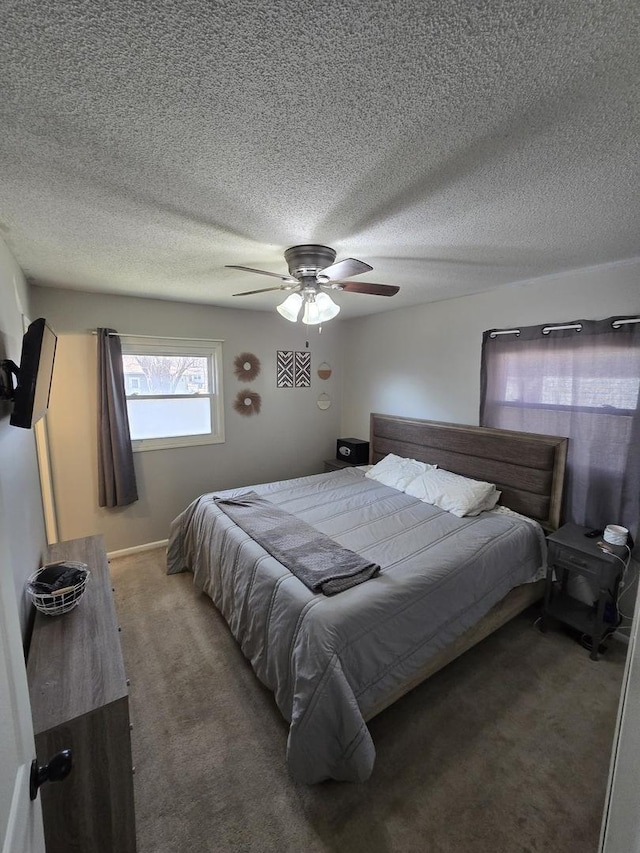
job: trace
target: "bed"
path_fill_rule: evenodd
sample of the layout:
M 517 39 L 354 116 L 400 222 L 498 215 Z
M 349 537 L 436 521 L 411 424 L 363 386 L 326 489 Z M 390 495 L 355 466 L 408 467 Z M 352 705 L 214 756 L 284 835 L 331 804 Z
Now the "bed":
M 287 764 L 293 779 L 310 784 L 327 779 L 366 781 L 374 768 L 375 750 L 366 722 L 438 669 L 541 597 L 544 559 L 544 532 L 559 525 L 567 439 L 554 437 L 372 414 L 370 434 L 371 464 L 391 454 L 437 465 L 462 476 L 494 483 L 501 492 L 501 508 L 462 518 L 365 476 L 362 469 L 348 468 L 323 474 L 204 495 L 187 507 L 172 524 L 168 552 L 168 573 L 191 570 L 196 587 L 211 596 L 260 680 L 273 691 L 278 708 L 290 725 L 287 746 Z M 329 597 L 312 591 L 228 517 L 217 501 L 244 495 L 249 489 L 295 516 L 349 550 L 375 560 L 382 567 L 377 577 Z

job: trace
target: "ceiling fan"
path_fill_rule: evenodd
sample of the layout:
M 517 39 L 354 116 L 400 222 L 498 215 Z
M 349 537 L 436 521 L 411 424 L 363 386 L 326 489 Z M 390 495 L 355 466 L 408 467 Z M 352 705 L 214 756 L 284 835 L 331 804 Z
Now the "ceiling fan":
M 295 323 L 304 305 L 302 322 L 309 325 L 316 325 L 333 318 L 339 313 L 340 308 L 330 297 L 326 291 L 343 291 L 385 296 L 393 296 L 399 291 L 399 287 L 369 282 L 357 282 L 344 279 L 373 270 L 370 265 L 353 258 L 347 258 L 335 263 L 336 251 L 329 247 L 311 244 L 290 247 L 283 253 L 289 269 L 289 276 L 237 265 L 225 265 L 229 268 L 279 278 L 284 283 L 279 286 L 234 294 L 240 296 L 278 290 L 291 291 L 290 295 L 277 307 L 277 311 L 288 320 Z

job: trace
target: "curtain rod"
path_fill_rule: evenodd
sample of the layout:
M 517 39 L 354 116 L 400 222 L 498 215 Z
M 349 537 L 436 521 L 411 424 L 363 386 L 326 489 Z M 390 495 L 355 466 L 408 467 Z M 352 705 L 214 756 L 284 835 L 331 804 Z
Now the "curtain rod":
M 553 326 L 546 326 L 541 330 L 543 335 L 548 335 L 551 331 L 562 330 L 570 330 L 581 331 L 583 327 L 581 323 L 575 324 L 569 324 Z
M 511 329 L 509 330 L 495 330 L 490 332 L 490 338 L 494 338 L 500 335 L 513 334 L 519 337 L 520 333 L 520 329 Z
M 218 342 L 224 342 L 224 339 L 205 339 L 186 337 L 175 337 L 163 335 L 146 335 L 119 333 L 114 331 L 108 333 L 108 336 L 116 336 L 122 338 L 140 338 L 156 340 L 158 339 L 182 341 L 195 341 Z M 98 332 L 96 329 L 90 331 L 92 335 L 97 336 Z
M 561 330 L 569 330 L 573 329 L 577 331 L 582 330 L 582 323 L 569 324 L 554 326 L 545 326 L 542 330 L 542 334 L 547 335 L 552 331 Z M 614 320 L 611 324 L 612 328 L 617 329 L 624 325 L 639 323 L 640 317 L 635 318 L 630 318 Z M 519 337 L 520 333 L 520 329 L 510 329 L 506 330 L 494 330 L 489 333 L 489 337 L 493 339 L 501 335 L 513 334 Z
M 638 318 L 621 319 L 613 321 L 611 325 L 615 329 L 620 328 L 620 326 L 628 324 L 632 324 L 640 322 L 640 317 L 636 317 Z

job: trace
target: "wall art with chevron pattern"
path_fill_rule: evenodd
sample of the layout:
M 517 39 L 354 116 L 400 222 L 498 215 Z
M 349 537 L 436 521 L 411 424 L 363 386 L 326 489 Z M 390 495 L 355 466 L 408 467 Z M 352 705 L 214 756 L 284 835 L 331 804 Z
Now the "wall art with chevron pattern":
M 303 387 L 307 388 L 311 386 L 311 353 L 308 351 L 296 351 L 294 362 L 294 381 L 295 387 Z
M 278 388 L 294 388 L 294 355 L 293 351 L 277 351 L 277 367 L 276 384 Z
M 308 351 L 277 351 L 277 359 L 276 384 L 278 388 L 295 388 L 293 387 L 306 388 L 311 387 L 311 353 Z

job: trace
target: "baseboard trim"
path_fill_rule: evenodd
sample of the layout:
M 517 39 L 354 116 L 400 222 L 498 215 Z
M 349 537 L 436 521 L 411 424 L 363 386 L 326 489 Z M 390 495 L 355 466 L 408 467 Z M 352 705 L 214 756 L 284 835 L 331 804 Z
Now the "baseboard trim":
M 612 635 L 613 638 L 622 642 L 627 645 L 629 645 L 630 640 L 629 636 L 625 634 L 618 630 L 616 630 Z
M 158 541 L 149 543 L 109 552 L 106 557 L 111 558 L 126 556 L 155 549 L 168 546 L 168 539 Z

